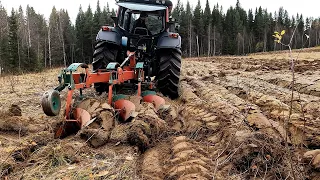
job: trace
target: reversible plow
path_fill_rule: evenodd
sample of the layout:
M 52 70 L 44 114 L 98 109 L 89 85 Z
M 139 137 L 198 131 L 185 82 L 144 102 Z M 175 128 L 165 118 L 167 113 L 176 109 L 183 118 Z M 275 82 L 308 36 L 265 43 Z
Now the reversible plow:
M 134 119 L 137 115 L 135 104 L 127 99 L 127 95 L 121 94 L 117 94 L 116 90 L 116 86 L 121 85 L 119 86 L 129 85 L 135 89 L 135 96 L 138 96 L 141 101 L 151 103 L 153 104 L 156 110 L 159 110 L 169 108 L 165 104 L 165 100 L 159 96 L 157 96 L 155 91 L 153 91 L 154 85 L 150 78 L 146 81 L 143 62 L 136 62 L 136 58 L 135 53 L 128 53 L 128 56 L 122 64 L 114 62 L 108 64 L 107 68 L 93 72 L 89 72 L 89 66 L 82 63 L 76 63 L 72 64 L 67 68 L 63 69 L 58 77 L 59 86 L 44 93 L 41 104 L 45 114 L 49 116 L 58 116 L 62 105 L 60 96 L 60 92 L 66 89 L 68 90 L 65 106 L 64 122 L 55 130 L 55 138 L 60 138 L 64 136 L 65 132 L 76 132 L 95 121 L 88 112 L 75 104 L 75 98 L 81 101 L 85 101 L 84 90 L 91 88 L 97 83 L 103 83 L 108 84 L 108 97 L 107 101 L 109 105 L 113 107 L 119 120 L 126 122 Z M 130 64 L 127 66 L 123 66 L 126 64 Z M 82 71 L 78 72 L 80 68 Z

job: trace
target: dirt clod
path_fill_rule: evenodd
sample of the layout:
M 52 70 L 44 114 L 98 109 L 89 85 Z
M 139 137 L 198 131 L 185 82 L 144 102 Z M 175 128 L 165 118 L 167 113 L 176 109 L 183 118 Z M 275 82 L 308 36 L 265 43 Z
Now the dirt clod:
M 0 121 L 0 132 L 5 132 L 10 133 L 17 134 L 21 136 L 23 136 L 27 135 L 28 131 L 28 120 L 30 120 L 23 117 L 15 116 L 11 116 L 13 117 L 8 117 Z
M 11 164 L 5 163 L 1 165 L 0 169 L 1 177 L 0 175 L 1 178 L 7 176 L 13 172 L 13 165 Z
M 108 141 L 110 137 L 110 132 L 107 132 L 100 129 L 82 129 L 80 133 L 80 137 L 88 142 L 92 147 L 97 148 L 102 146 L 106 144 Z
M 12 104 L 10 108 L 9 109 L 10 115 L 15 116 L 22 116 L 22 111 L 20 107 L 18 105 Z

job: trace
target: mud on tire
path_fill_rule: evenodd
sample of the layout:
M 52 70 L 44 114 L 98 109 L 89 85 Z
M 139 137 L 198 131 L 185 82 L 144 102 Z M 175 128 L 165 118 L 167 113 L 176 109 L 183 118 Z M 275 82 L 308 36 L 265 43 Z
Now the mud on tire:
M 107 65 L 111 62 L 116 62 L 118 51 L 118 46 L 107 42 L 105 41 L 97 41 L 94 51 L 93 58 L 93 71 L 96 71 L 100 69 L 106 69 Z M 94 84 L 96 91 L 101 93 L 108 90 L 107 85 L 103 83 L 97 83 L 95 84 Z
M 181 54 L 182 54 L 180 49 L 163 49 L 158 52 L 159 64 L 159 72 L 157 77 L 158 83 L 158 87 L 161 93 L 165 95 L 170 97 L 171 99 L 175 99 L 179 97 L 178 89 L 179 85 L 180 76 L 181 64 Z

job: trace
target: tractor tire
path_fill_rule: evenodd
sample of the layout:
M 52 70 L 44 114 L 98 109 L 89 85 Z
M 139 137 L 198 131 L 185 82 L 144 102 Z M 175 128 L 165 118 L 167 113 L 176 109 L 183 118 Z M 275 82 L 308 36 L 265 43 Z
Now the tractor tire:
M 118 46 L 111 44 L 105 41 L 98 41 L 96 44 L 94 51 L 93 58 L 93 71 L 96 71 L 100 69 L 106 69 L 108 64 L 112 62 L 116 62 L 118 51 Z M 98 93 L 107 92 L 108 90 L 108 85 L 104 83 L 97 83 L 93 85 Z
M 180 77 L 181 63 L 181 55 L 182 53 L 180 49 L 165 49 L 160 51 L 158 55 L 159 59 L 159 69 L 157 78 L 158 82 L 157 81 L 157 86 L 162 94 L 166 96 L 169 96 L 171 99 L 175 99 L 179 97 L 179 91 L 178 93 Z

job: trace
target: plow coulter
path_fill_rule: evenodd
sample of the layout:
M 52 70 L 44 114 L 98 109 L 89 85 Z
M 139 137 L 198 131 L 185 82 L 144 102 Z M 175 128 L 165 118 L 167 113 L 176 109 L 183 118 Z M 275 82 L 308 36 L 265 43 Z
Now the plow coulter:
M 67 89 L 67 96 L 65 106 L 64 121 L 55 129 L 55 138 L 63 138 L 71 134 L 74 134 L 93 123 L 97 118 L 92 116 L 93 111 L 98 108 L 103 109 L 109 109 L 113 108 L 115 116 L 120 122 L 128 122 L 134 119 L 138 115 L 135 104 L 128 100 L 128 95 L 131 96 L 132 94 L 117 94 L 117 86 L 125 86 L 134 87 L 134 96 L 142 102 L 152 103 L 157 111 L 159 110 L 169 108 L 165 104 L 165 100 L 159 96 L 153 91 L 154 85 L 152 81 L 145 78 L 144 66 L 144 62 L 136 62 L 135 53 L 130 53 L 122 65 L 114 62 L 113 63 L 109 63 L 106 69 L 90 72 L 87 64 L 77 63 L 71 65 L 67 68 L 62 70 L 58 78 L 59 82 L 59 86 L 44 93 L 41 104 L 44 112 L 47 116 L 58 116 L 62 105 L 60 96 L 60 92 Z M 89 109 L 88 106 L 88 102 L 84 93 L 85 90 L 92 87 L 97 83 L 103 83 L 108 85 L 108 96 L 107 103 L 101 105 L 100 103 L 93 103 Z M 77 71 L 82 68 L 81 72 Z M 124 66 L 127 62 L 128 66 Z

